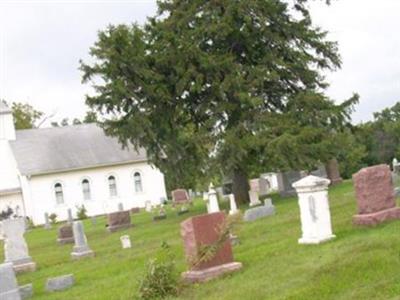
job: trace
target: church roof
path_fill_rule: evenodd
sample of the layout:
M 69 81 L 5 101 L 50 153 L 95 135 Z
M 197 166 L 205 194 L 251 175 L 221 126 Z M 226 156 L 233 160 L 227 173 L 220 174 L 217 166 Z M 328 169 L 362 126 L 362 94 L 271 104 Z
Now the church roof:
M 114 165 L 147 160 L 145 149 L 134 150 L 132 145 L 129 149 L 122 149 L 121 145 L 116 138 L 110 137 L 105 135 L 103 130 L 95 124 L 83 124 L 71 126 L 22 130 L 16 130 L 16 140 L 10 141 L 10 145 L 14 154 L 19 170 L 22 175 L 32 175 L 45 174 L 97 167 Z

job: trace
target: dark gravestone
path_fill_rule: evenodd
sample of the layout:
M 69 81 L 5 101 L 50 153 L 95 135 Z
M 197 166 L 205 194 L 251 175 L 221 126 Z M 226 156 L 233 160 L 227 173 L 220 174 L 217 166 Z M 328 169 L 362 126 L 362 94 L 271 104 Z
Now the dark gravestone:
M 220 212 L 192 217 L 181 223 L 181 235 L 183 239 L 186 257 L 190 270 L 182 274 L 183 278 L 189 282 L 200 282 L 209 280 L 228 272 L 232 272 L 242 268 L 242 263 L 234 262 L 230 238 L 220 241 L 221 235 L 221 228 L 225 222 L 225 214 Z M 198 260 L 200 253 L 205 246 L 215 246 L 219 240 L 220 244 L 211 257 L 204 261 Z
M 190 200 L 189 196 L 186 190 L 184 189 L 177 189 L 171 192 L 173 201 L 176 204 L 184 204 L 189 202 Z
M 278 180 L 279 192 L 282 198 L 283 197 L 287 197 L 296 195 L 296 191 L 295 190 L 292 186 L 293 183 L 301 179 L 302 177 L 302 172 L 298 171 L 288 171 L 286 172 L 282 172 L 278 174 Z
M 324 165 L 320 165 L 317 169 L 310 172 L 310 175 L 316 176 L 317 177 L 326 178 L 328 177 L 326 167 Z
M 327 178 L 330 179 L 331 183 L 331 185 L 335 185 L 340 183 L 343 181 L 340 175 L 339 169 L 339 165 L 336 159 L 331 159 L 331 160 L 327 162 L 326 167 Z
M 400 208 L 396 207 L 395 194 L 392 181 L 392 177 L 390 169 L 388 165 L 380 165 L 362 169 L 357 173 L 353 175 L 353 179 L 358 207 L 358 214 L 353 216 L 353 223 L 360 225 L 375 225 L 387 220 L 396 219 L 400 219 Z
M 111 213 L 107 215 L 108 227 L 108 231 L 113 232 L 131 227 L 131 219 L 129 211 L 119 211 L 117 212 Z
M 68 224 L 59 227 L 58 232 L 58 237 L 57 241 L 59 244 L 63 244 L 72 243 L 74 242 L 73 232 L 72 225 Z

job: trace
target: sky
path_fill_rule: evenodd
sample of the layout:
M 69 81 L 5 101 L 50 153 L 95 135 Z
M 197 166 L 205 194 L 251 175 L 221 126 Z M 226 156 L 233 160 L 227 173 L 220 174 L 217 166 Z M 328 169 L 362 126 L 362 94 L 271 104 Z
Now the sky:
M 30 0 L 0 0 L 0 99 L 28 103 L 48 115 L 54 115 L 52 121 L 58 121 L 66 117 L 71 119 L 83 117 L 87 109 L 84 103 L 85 94 L 90 93 L 90 86 L 81 84 L 81 73 L 78 69 L 80 60 L 89 61 L 89 48 L 96 42 L 97 33 L 109 24 L 134 23 L 144 24 L 147 16 L 153 16 L 157 9 L 155 0 L 103 0 L 99 1 L 85 0 L 44 0 L 40 1 Z M 397 31 L 400 27 L 400 0 L 333 0 L 331 5 L 327 6 L 321 1 L 316 1 L 310 5 L 314 23 L 329 32 L 328 38 L 338 42 L 343 64 L 341 70 L 326 75 L 330 86 L 325 93 L 339 102 L 351 97 L 356 91 L 361 98 L 352 119 L 356 123 L 371 120 L 374 112 L 393 105 L 400 100 L 400 35 Z

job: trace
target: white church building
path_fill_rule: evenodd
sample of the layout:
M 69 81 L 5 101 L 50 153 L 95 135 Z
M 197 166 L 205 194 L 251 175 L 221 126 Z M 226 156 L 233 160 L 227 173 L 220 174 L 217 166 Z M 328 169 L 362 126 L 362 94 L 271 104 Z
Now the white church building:
M 100 215 L 117 210 L 120 202 L 125 209 L 145 206 L 146 201 L 150 201 L 154 206 L 167 198 L 163 174 L 156 168 L 149 164 L 144 150 L 123 149 L 116 138 L 106 136 L 101 128 L 94 124 L 86 124 L 73 126 L 22 130 L 15 130 L 11 109 L 0 101 L 0 212 L 10 207 L 16 214 L 29 217 L 36 224 L 44 224 L 44 213 L 50 214 L 55 213 L 59 221 L 67 219 L 68 207 L 75 215 L 78 206 L 84 205 L 89 216 Z

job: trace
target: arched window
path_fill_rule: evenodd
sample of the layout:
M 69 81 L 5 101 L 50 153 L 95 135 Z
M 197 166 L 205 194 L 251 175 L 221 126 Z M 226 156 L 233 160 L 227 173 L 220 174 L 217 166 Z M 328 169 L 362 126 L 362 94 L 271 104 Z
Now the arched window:
M 61 183 L 56 183 L 54 186 L 55 195 L 56 199 L 56 203 L 59 204 L 63 204 L 64 202 L 63 188 Z
M 84 200 L 90 200 L 91 198 L 91 196 L 90 183 L 88 179 L 83 179 L 82 182 L 82 188 L 83 196 Z
M 135 192 L 141 192 L 143 191 L 142 187 L 142 183 L 141 174 L 139 172 L 135 172 L 134 174 L 134 178 Z
M 113 197 L 117 196 L 117 187 L 116 180 L 115 176 L 112 176 L 112 175 L 108 177 L 109 193 L 110 197 Z

